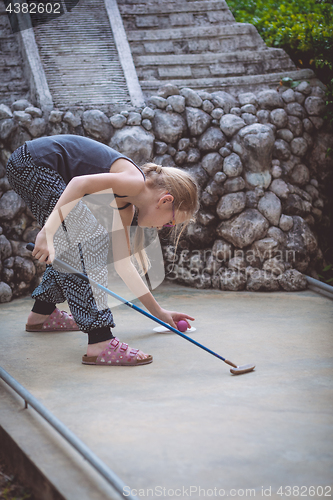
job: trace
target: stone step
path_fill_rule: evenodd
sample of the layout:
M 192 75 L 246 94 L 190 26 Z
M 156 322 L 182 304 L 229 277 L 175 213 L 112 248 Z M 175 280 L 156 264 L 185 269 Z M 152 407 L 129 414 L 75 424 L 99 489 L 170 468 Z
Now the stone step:
M 122 68 L 120 63 L 103 0 L 81 0 L 79 4 L 69 13 L 51 22 L 34 28 L 35 36 L 47 80 L 55 106 L 61 108 L 71 107 L 86 104 L 93 106 L 104 104 L 117 105 L 127 105 L 131 102 Z
M 159 54 L 189 54 L 207 52 L 234 52 L 238 50 L 257 50 L 264 49 L 266 46 L 253 25 L 242 23 L 236 23 L 228 25 L 195 27 L 177 28 L 165 30 L 154 30 L 128 31 L 127 35 L 131 48 L 133 56 L 140 55 Z
M 221 90 L 227 91 L 236 97 L 241 92 L 257 91 L 269 88 L 276 88 L 279 84 L 282 78 L 286 77 L 290 77 L 297 81 L 307 80 L 312 84 L 318 84 L 318 81 L 313 71 L 308 68 L 303 70 L 289 71 L 255 75 L 237 76 L 221 78 L 209 78 L 175 79 L 169 78 L 168 83 L 174 84 L 180 88 L 189 87 L 195 90 L 206 90 L 210 92 Z M 148 97 L 155 94 L 160 87 L 165 84 L 165 80 L 144 80 L 140 82 L 145 95 Z
M 244 51 L 238 52 L 216 53 L 188 54 L 179 54 L 153 55 L 135 56 L 134 61 L 137 66 L 155 65 L 168 65 L 187 64 L 192 65 L 199 64 L 211 64 L 217 62 L 225 64 L 231 64 L 229 63 L 252 61 L 258 62 L 262 60 L 268 60 L 272 58 L 286 58 L 288 57 L 285 51 L 279 48 L 270 48 L 266 47 L 262 50 L 256 51 Z
M 10 82 L 5 82 L 1 81 L 0 87 L 0 91 L 3 96 L 6 96 L 10 102 L 13 102 L 12 97 L 12 93 L 23 96 L 29 89 L 29 87 L 27 83 L 21 80 L 14 80 Z M 1 100 L 1 103 L 4 103 L 4 100 Z
M 0 54 L 0 68 L 9 67 L 19 67 L 21 64 L 21 57 L 16 54 L 11 54 L 3 55 L 5 54 Z
M 18 92 L 20 91 L 25 92 L 29 90 L 29 88 L 28 84 L 24 80 L 20 79 L 16 80 L 13 80 L 7 83 L 8 90 L 11 92 Z
M 156 3 L 162 7 L 163 7 L 168 4 L 172 3 L 173 4 L 177 3 L 178 4 L 182 3 L 186 5 L 188 2 L 188 0 L 178 0 L 171 2 L 167 0 L 151 0 L 147 3 L 151 4 Z M 119 7 L 123 5 L 128 5 L 135 6 L 145 4 L 144 0 L 117 0 L 117 3 Z
M 235 23 L 234 17 L 229 10 L 216 10 L 208 12 L 205 14 L 181 13 L 175 14 L 145 15 L 139 16 L 135 15 L 123 17 L 124 28 L 129 31 L 151 28 L 157 28 L 161 29 L 169 27 L 188 26 L 198 27 L 205 26 L 209 26 L 214 23 L 225 24 Z
M 124 24 L 124 26 L 127 31 L 144 29 L 149 28 L 157 28 L 161 29 L 166 28 L 193 26 L 198 27 L 205 26 L 209 26 L 215 23 L 223 24 L 228 23 L 235 23 L 234 18 L 224 1 L 200 1 L 196 2 L 180 3 L 172 4 L 151 4 L 132 6 L 125 5 L 120 6 L 120 10 Z
M 177 2 L 169 2 L 165 3 L 161 2 L 153 3 L 141 3 L 131 5 L 127 1 L 125 5 L 119 2 L 119 10 L 122 16 L 146 14 L 164 14 L 177 13 L 200 12 L 205 12 L 219 10 L 229 10 L 227 3 L 223 0 L 205 0 L 199 1 Z
M 23 70 L 20 66 L 12 67 L 4 66 L 0 66 L 1 72 L 1 83 L 6 83 L 14 80 L 19 80 L 24 81 L 24 75 Z
M 138 56 L 133 59 L 136 66 L 139 79 L 144 80 L 179 78 L 197 78 L 237 76 L 246 75 L 253 75 L 291 70 L 296 70 L 295 66 L 285 52 L 281 49 L 267 49 L 256 51 L 247 51 L 227 53 L 211 53 L 180 55 L 146 56 Z
M 4 36 L 0 36 L 0 56 L 6 55 L 10 54 L 17 55 L 18 43 L 17 38 L 13 35 L 2 35 Z
M 161 30 L 149 30 L 133 31 L 128 33 L 128 40 L 131 42 L 147 40 L 149 41 L 172 40 L 178 40 L 186 38 L 209 37 L 238 36 L 244 34 L 250 34 L 261 40 L 261 45 L 266 46 L 253 25 L 246 23 L 233 23 L 235 24 L 224 26 L 219 26 L 203 27 L 197 31 L 187 27 L 181 28 L 173 28 Z

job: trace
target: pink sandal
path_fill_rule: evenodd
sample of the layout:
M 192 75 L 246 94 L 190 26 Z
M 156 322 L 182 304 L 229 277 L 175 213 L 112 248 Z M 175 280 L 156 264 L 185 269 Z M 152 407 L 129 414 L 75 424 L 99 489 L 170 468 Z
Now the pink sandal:
M 128 344 L 119 342 L 121 341 L 117 338 L 113 338 L 108 345 L 102 352 L 99 356 L 90 356 L 84 355 L 82 358 L 82 363 L 92 365 L 117 366 L 133 366 L 143 364 L 148 364 L 153 361 L 153 357 L 150 355 L 144 359 L 137 359 L 137 354 L 140 349 L 131 349 L 129 354 L 125 354 L 128 348 Z
M 31 332 L 42 332 L 75 331 L 80 330 L 73 318 L 71 314 L 69 314 L 65 311 L 61 311 L 56 308 L 48 318 L 44 322 L 44 323 L 33 325 L 26 324 L 26 331 Z

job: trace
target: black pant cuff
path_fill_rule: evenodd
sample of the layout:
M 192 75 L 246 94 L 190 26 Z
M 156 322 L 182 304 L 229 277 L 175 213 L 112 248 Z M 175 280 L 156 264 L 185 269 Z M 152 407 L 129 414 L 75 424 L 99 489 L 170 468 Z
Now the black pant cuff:
M 88 332 L 88 344 L 94 344 L 108 340 L 110 340 L 114 338 L 110 327 L 100 327 L 102 328 L 95 329 Z
M 55 310 L 56 306 L 56 304 L 45 302 L 37 299 L 36 298 L 35 303 L 32 309 L 32 312 L 39 313 L 37 314 L 49 315 Z

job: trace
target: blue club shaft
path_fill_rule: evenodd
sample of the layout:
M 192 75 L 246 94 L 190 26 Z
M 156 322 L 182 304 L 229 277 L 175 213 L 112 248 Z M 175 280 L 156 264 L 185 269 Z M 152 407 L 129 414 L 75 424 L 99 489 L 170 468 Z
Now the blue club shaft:
M 83 280 L 92 284 L 99 288 L 105 292 L 109 295 L 118 300 L 127 306 L 142 314 L 147 317 L 168 329 L 192 343 L 197 346 L 221 360 L 230 364 L 226 359 L 215 352 L 189 337 L 158 318 L 147 312 L 142 309 L 136 305 L 120 296 L 97 282 L 84 274 L 80 272 L 70 265 L 57 258 L 53 259 L 53 265 L 56 265 L 68 272 L 77 276 Z M 33 243 L 28 243 L 26 247 L 31 251 L 35 248 Z M 232 363 L 232 366 L 237 366 Z

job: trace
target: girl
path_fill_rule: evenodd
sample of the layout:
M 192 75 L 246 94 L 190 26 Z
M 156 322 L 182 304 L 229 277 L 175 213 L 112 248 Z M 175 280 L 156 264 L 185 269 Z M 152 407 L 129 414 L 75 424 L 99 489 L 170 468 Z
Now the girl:
M 56 254 L 95 280 L 107 287 L 107 274 L 106 267 L 110 236 L 81 199 L 86 195 L 103 192 L 103 196 L 108 193 L 112 196 L 113 220 L 113 256 L 117 273 L 151 313 L 174 327 L 179 320 L 195 320 L 190 316 L 179 312 L 164 310 L 150 293 L 130 259 L 129 227 L 137 221 L 138 228 L 151 227 L 159 229 L 188 222 L 198 209 L 198 189 L 194 180 L 185 172 L 176 168 L 147 164 L 140 168 L 131 160 L 120 153 L 103 144 L 88 138 L 74 135 L 59 135 L 35 139 L 18 148 L 11 156 L 7 165 L 7 176 L 12 187 L 24 200 L 42 228 L 36 238 L 33 256 L 47 264 L 41 283 L 32 293 L 35 303 L 28 317 L 26 331 L 64 331 L 81 330 L 88 334 L 87 354 L 81 359 L 84 364 L 135 365 L 151 363 L 152 357 L 137 349 L 133 349 L 113 336 L 111 328 L 115 326 L 112 313 L 107 304 L 106 295 L 74 275 L 57 271 L 51 264 Z M 139 259 L 143 272 L 147 272 L 148 264 L 145 253 L 137 241 L 136 255 Z M 57 309 L 56 304 L 67 300 L 72 315 Z

